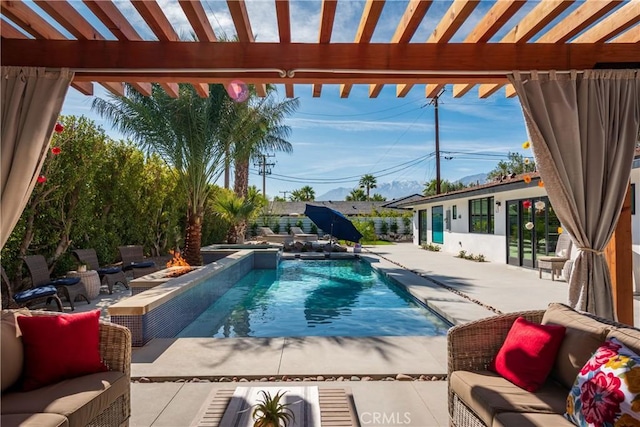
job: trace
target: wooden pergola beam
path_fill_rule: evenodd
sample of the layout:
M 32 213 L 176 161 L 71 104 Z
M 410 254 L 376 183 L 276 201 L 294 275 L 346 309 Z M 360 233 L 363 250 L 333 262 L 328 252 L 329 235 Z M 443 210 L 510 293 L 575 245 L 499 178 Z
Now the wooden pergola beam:
M 538 33 L 542 29 L 556 18 L 576 0 L 546 0 L 541 2 L 528 14 L 507 34 L 503 38 L 499 43 L 524 43 L 528 41 Z M 487 97 L 496 92 L 500 89 L 502 85 L 484 85 L 479 88 L 479 96 L 483 98 Z
M 290 10 L 289 0 L 275 0 L 278 31 L 280 43 L 291 43 L 291 33 Z M 292 84 L 285 84 L 285 96 L 288 98 L 294 98 L 294 88 Z
M 391 40 L 391 44 L 408 44 L 419 26 L 432 3 L 432 0 L 410 0 Z M 382 83 L 369 87 L 369 96 L 373 98 L 377 97 L 383 88 Z
M 292 43 L 288 44 L 270 43 L 207 43 L 185 42 L 60 40 L 28 39 L 2 39 L 1 58 L 3 65 L 68 67 L 79 73 L 100 75 L 114 73 L 120 70 L 123 74 L 147 76 L 145 81 L 154 81 L 154 75 L 162 75 L 163 69 L 178 76 L 200 76 L 226 72 L 245 75 L 251 78 L 268 75 L 277 75 L 277 70 L 287 71 L 293 83 L 300 77 L 332 73 L 338 77 L 345 76 L 364 81 L 371 77 L 388 75 L 394 81 L 402 73 L 409 79 L 441 74 L 455 77 L 455 73 L 488 73 L 499 74 L 513 70 L 563 70 L 592 68 L 598 63 L 633 62 L 638 59 L 638 47 L 635 43 L 565 44 L 512 43 L 467 44 L 463 43 L 434 44 L 426 43 L 395 44 L 379 43 L 360 44 L 356 43 L 324 44 Z M 420 70 L 433 70 L 427 74 Z
M 574 39 L 571 43 L 602 43 L 606 41 L 632 26 L 640 21 L 640 0 L 632 0 L 630 1 Z
M 131 0 L 132 4 L 140 14 L 152 31 L 160 41 L 176 41 L 180 39 L 166 16 L 156 1 L 140 0 Z
M 180 5 L 196 35 L 199 41 L 215 42 L 217 39 L 202 4 L 199 0 L 177 0 Z
M 12 21 L 34 37 L 39 38 L 65 40 L 65 36 L 34 11 L 21 1 L 14 1 L 2 0 L 0 3 L 0 12 Z
M 386 0 L 367 0 L 366 4 L 365 4 L 361 18 L 355 38 L 355 43 L 369 43 L 376 27 L 383 9 Z M 341 98 L 347 98 L 349 95 L 353 85 L 347 84 L 341 84 L 339 90 Z
M 85 4 L 93 13 L 109 30 L 118 40 L 142 40 L 137 32 L 116 6 L 115 4 L 109 1 L 91 0 L 83 0 Z
M 595 22 L 622 2 L 622 0 L 593 0 L 585 2 L 573 11 L 537 40 L 538 43 L 564 43 Z
M 94 40 L 104 40 L 104 37 L 70 4 L 66 0 L 62 0 L 53 2 L 49 1 L 37 0 L 34 2 L 43 10 L 53 18 L 75 37 L 79 39 Z
M 451 39 L 468 18 L 479 3 L 479 0 L 455 0 L 445 14 L 427 40 L 427 43 L 446 43 Z M 398 97 L 402 97 L 406 96 L 413 86 L 406 84 L 397 86 L 396 92 Z
M 335 19 L 335 15 L 337 7 L 337 0 L 323 0 L 321 8 L 320 26 L 318 42 L 321 44 L 326 44 L 330 43 L 331 36 Z M 312 97 L 320 97 L 322 88 L 322 84 L 313 84 L 312 89 Z
M 464 41 L 466 43 L 487 43 L 525 3 L 518 0 L 510 0 L 506 1 L 497 1 L 471 32 Z M 453 87 L 453 95 L 457 98 L 463 96 L 473 88 L 473 84 L 462 85 L 458 84 Z
M 227 0 L 227 4 L 235 27 L 239 42 L 253 42 L 255 41 L 246 7 L 245 0 Z

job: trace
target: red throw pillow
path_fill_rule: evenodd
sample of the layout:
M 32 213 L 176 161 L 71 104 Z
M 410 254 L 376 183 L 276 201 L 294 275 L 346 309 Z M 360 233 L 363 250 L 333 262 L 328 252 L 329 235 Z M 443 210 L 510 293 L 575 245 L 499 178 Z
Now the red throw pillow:
M 552 368 L 559 349 L 565 334 L 566 327 L 557 325 L 542 325 L 530 322 L 520 316 L 513 324 L 499 352 L 491 363 L 489 368 L 516 385 L 530 392 L 536 391 L 545 381 Z
M 99 350 L 99 325 L 100 309 L 89 312 L 74 314 L 66 314 L 51 316 L 19 316 L 17 320 L 21 330 L 24 347 L 25 360 L 23 375 L 23 390 L 28 391 L 66 379 L 108 370 L 102 362 Z

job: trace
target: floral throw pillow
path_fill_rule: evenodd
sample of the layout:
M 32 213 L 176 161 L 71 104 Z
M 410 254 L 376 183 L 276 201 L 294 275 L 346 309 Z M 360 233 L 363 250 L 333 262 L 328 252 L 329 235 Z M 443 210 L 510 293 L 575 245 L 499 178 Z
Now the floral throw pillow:
M 623 427 L 640 426 L 640 357 L 615 338 L 610 338 L 597 350 L 580 371 L 568 396 L 565 417 L 577 425 L 581 426 L 608 427 Z

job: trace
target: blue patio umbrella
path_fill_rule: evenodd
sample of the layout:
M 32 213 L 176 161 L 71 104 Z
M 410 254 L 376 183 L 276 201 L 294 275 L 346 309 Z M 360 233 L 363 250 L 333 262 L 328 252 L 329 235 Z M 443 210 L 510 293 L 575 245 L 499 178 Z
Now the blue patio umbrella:
M 307 204 L 305 210 L 305 215 L 321 229 L 326 232 L 330 232 L 330 235 L 339 239 L 357 242 L 364 236 L 356 229 L 352 222 L 341 213 L 325 206 L 316 206 Z

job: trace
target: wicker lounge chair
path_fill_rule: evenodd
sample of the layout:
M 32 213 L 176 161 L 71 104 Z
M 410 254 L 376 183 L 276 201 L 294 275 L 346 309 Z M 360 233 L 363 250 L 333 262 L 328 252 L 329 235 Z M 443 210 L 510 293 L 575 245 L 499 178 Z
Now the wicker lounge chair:
M 109 294 L 113 294 L 113 288 L 117 283 L 121 283 L 126 289 L 129 289 L 127 279 L 121 267 L 112 267 L 100 268 L 97 255 L 94 249 L 78 249 L 73 251 L 74 256 L 81 262 L 87 264 L 91 270 L 95 270 L 98 273 L 101 283 L 108 285 Z
M 72 310 L 75 310 L 74 301 L 78 296 L 86 300 L 89 305 L 91 303 L 87 295 L 86 290 L 79 278 L 64 277 L 51 280 L 49 273 L 48 266 L 45 258 L 41 255 L 33 255 L 29 256 L 25 256 L 24 259 L 30 274 L 33 288 L 45 286 L 54 286 L 60 295 L 60 292 L 68 301 Z
M 282 244 L 292 242 L 293 240 L 292 236 L 283 234 L 277 234 L 272 231 L 269 227 L 259 227 L 258 230 L 260 239 L 264 240 L 270 243 L 277 243 Z
M 569 235 L 565 233 L 559 235 L 554 256 L 543 256 L 537 257 L 538 268 L 539 272 L 539 278 L 542 278 L 542 270 L 550 270 L 552 281 L 555 281 L 555 275 L 562 276 L 562 271 L 565 264 L 571 257 L 572 241 Z
M 9 299 L 9 304 L 8 308 L 20 308 L 24 307 L 29 308 L 37 304 L 42 304 L 49 305 L 53 301 L 57 304 L 58 311 L 62 312 L 63 310 L 61 301 L 57 294 L 57 289 L 53 286 L 49 286 L 33 287 L 29 289 L 14 293 L 13 289 L 4 269 L 0 266 L 1 279 L 3 286 L 6 286 L 7 292 Z
M 290 233 L 292 234 L 295 241 L 305 241 L 303 242 L 312 241 L 317 241 L 318 239 L 318 234 L 306 233 L 299 227 L 292 226 L 290 229 Z
M 132 245 L 122 246 L 118 247 L 122 261 L 122 270 L 125 272 L 131 271 L 134 279 L 135 279 L 159 270 L 154 261 L 145 261 L 142 246 Z

